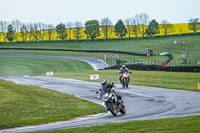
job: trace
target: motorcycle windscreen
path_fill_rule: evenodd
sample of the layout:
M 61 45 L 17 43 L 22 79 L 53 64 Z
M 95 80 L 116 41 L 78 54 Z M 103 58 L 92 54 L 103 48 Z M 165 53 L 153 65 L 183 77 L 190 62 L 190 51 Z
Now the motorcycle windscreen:
M 102 88 L 104 94 L 109 92 L 109 88 L 105 87 Z

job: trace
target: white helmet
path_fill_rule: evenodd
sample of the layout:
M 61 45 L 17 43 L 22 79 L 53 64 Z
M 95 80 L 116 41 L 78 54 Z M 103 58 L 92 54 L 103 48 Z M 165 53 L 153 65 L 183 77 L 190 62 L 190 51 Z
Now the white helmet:
M 103 80 L 101 83 L 101 85 L 106 85 L 107 84 L 107 80 Z
M 126 65 L 122 65 L 122 68 L 126 68 Z

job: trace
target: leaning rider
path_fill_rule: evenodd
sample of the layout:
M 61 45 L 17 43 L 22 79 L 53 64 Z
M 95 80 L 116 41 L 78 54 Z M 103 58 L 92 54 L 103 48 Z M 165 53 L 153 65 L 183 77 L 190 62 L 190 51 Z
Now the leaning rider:
M 102 94 L 109 92 L 107 93 L 111 93 L 110 92 L 113 87 L 117 87 L 113 84 L 115 83 L 108 83 L 107 80 L 103 80 L 101 83 L 102 87 L 101 86 L 100 90 Z M 113 90 L 114 93 L 117 97 L 117 102 L 123 104 L 122 97 Z
M 108 83 L 107 80 L 104 80 L 101 82 L 102 88 L 100 89 L 101 93 L 105 93 L 110 92 L 113 87 L 114 87 L 114 83 Z
M 122 76 L 124 72 L 130 73 L 130 70 L 125 66 L 127 65 L 122 65 L 121 69 L 120 67 L 120 73 L 119 71 L 120 75 L 119 79 L 122 84 Z M 129 79 L 127 80 L 130 80 L 130 77 L 128 77 Z

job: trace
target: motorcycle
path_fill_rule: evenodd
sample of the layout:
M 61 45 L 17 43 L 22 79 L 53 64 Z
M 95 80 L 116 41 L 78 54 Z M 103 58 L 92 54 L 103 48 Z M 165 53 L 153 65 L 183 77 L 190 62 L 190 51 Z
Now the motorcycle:
M 105 105 L 107 110 L 111 112 L 113 116 L 117 116 L 118 112 L 122 113 L 120 114 L 124 114 L 126 113 L 126 109 L 124 104 L 122 103 L 124 103 L 121 96 L 116 94 L 113 88 L 109 91 L 104 93 L 101 91 L 95 92 L 98 94 L 97 98 L 101 98 Z
M 121 82 L 122 80 L 121 84 L 122 82 L 122 87 L 125 88 L 125 87 L 128 88 L 129 80 L 129 73 L 128 72 L 124 72 L 122 75 Z

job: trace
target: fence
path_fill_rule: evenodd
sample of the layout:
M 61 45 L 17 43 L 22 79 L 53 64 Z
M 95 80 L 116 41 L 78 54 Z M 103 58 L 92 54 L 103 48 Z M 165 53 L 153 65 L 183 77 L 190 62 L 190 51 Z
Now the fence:
M 179 58 L 177 59 L 173 59 L 169 62 L 170 63 L 166 65 L 169 66 L 200 66 L 200 59 L 195 58 L 191 60 L 190 61 L 185 63 L 181 61 L 183 59 Z M 152 59 L 152 60 L 150 59 L 148 60 L 142 60 L 142 63 L 140 64 L 149 65 L 162 65 L 163 61 L 164 62 L 166 61 L 163 59 Z M 134 64 L 132 63 L 128 62 L 131 64 Z
M 146 48 L 135 47 L 134 45 L 126 44 L 117 44 L 119 45 L 109 44 L 110 45 L 106 44 L 99 43 L 101 44 L 99 44 L 95 42 L 96 43 L 82 43 L 82 45 L 80 46 L 82 50 L 105 50 L 120 51 L 132 52 L 134 53 L 145 54 L 146 52 Z

